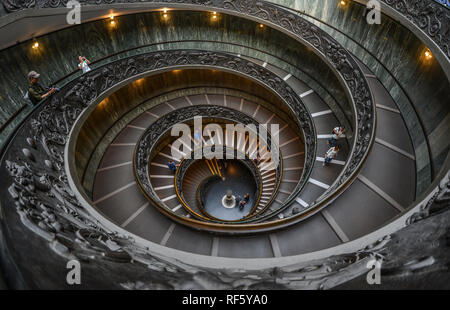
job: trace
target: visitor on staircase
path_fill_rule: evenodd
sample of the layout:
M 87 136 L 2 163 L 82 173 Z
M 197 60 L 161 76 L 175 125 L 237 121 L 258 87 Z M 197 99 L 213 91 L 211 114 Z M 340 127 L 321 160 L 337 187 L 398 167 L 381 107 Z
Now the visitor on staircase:
M 339 150 L 339 146 L 338 145 L 334 145 L 336 146 L 332 147 L 325 153 L 323 165 L 324 166 L 332 161 L 332 159 L 336 158 L 337 155 Z
M 332 132 L 332 136 L 329 140 L 328 138 L 328 144 L 332 147 L 336 146 L 337 144 L 337 140 L 343 135 L 345 130 L 344 127 L 335 127 Z
M 176 168 L 179 167 L 179 164 L 175 164 L 171 159 L 168 163 L 168 166 L 171 171 L 174 172 L 178 169 Z
M 56 92 L 58 89 L 53 87 L 47 88 L 42 87 L 38 82 L 38 80 L 40 76 L 40 74 L 35 71 L 31 71 L 28 73 L 29 85 L 28 90 L 26 96 L 25 94 L 25 99 L 27 99 L 32 103 L 30 104 L 35 105 L 38 103 L 43 99 Z
M 78 68 L 82 70 L 83 74 L 89 72 L 91 70 L 89 66 L 87 66 L 91 64 L 91 62 L 84 56 L 80 56 L 78 57 L 79 61 Z

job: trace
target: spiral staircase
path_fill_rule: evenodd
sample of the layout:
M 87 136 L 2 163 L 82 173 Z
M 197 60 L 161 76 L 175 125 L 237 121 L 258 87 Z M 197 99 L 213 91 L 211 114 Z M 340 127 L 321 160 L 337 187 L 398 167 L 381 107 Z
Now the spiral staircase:
M 435 59 L 405 60 L 404 69 L 391 65 L 371 45 L 358 42 L 358 34 L 338 26 L 364 10 L 366 0 L 330 7 L 334 17 L 321 16 L 316 9 L 301 1 L 304 11 L 288 1 L 146 1 L 136 5 L 121 3 L 113 7 L 117 15 L 106 18 L 101 14 L 114 3 L 82 4 L 91 21 L 61 30 L 56 20 L 49 20 L 49 30 L 37 40 L 51 46 L 63 45 L 62 36 L 74 37 L 81 32 L 107 28 L 107 35 L 96 33 L 89 38 L 98 54 L 89 73 L 70 72 L 65 63 L 39 66 L 61 90 L 31 109 L 23 105 L 22 95 L 7 91 L 11 105 L 1 113 L 9 116 L 2 124 L 0 203 L 2 267 L 5 286 L 12 288 L 72 288 L 65 278 L 67 261 L 78 260 L 88 275 L 81 285 L 85 288 L 158 288 L 193 289 L 268 288 L 327 288 L 367 285 L 359 282 L 368 260 L 385 260 L 399 253 L 395 246 L 408 243 L 407 237 L 395 242 L 397 235 L 421 218 L 426 218 L 434 204 L 448 205 L 449 144 L 444 137 L 450 130 L 448 101 L 450 68 L 448 49 L 449 25 L 442 27 L 440 39 L 426 31 L 415 18 L 407 18 L 403 8 L 382 0 L 383 17 L 390 21 L 387 27 L 404 27 L 412 55 L 426 43 Z M 340 148 L 337 157 L 324 166 L 324 158 L 333 127 L 345 126 L 345 133 L 337 142 Z M 35 66 L 46 49 L 28 55 L 23 44 L 14 44 L 3 50 L 4 59 L 23 54 Z M 15 10 L 30 11 L 8 0 L 0 19 L 11 18 L 19 25 L 24 22 Z M 226 135 L 228 124 L 268 129 L 262 140 L 249 131 Z M 231 187 L 234 197 L 252 193 L 249 202 L 241 209 L 223 205 Z M 422 1 L 441 15 L 448 22 L 449 9 L 432 1 Z M 424 97 L 414 96 L 417 86 L 408 85 L 407 75 L 417 74 Z M 173 128 L 183 123 L 190 136 L 180 144 Z M 62 47 L 59 53 L 65 57 L 81 51 L 77 43 L 70 43 L 77 51 Z M 194 138 L 198 116 L 203 122 L 200 138 Z M 194 156 L 212 148 L 219 153 L 211 157 Z M 436 260 L 424 267 L 435 273 Z M 434 93 L 427 109 L 424 96 Z M 174 172 L 168 167 L 169 160 L 177 164 Z M 331 0 L 315 0 L 326 7 Z M 40 19 L 38 12 L 31 12 L 31 18 Z M 225 157 L 230 152 L 237 156 L 237 160 Z M 382 38 L 391 43 L 397 39 Z

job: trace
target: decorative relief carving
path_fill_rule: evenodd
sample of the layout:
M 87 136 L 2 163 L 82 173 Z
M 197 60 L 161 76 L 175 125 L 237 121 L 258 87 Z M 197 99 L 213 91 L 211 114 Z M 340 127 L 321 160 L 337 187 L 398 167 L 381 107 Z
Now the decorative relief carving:
M 241 58 L 223 53 L 187 50 L 185 51 L 155 52 L 132 57 L 111 63 L 80 77 L 69 84 L 61 92 L 56 94 L 39 109 L 35 118 L 30 120 L 34 135 L 34 140 L 41 141 L 43 147 L 58 172 L 64 165 L 64 158 L 62 149 L 67 140 L 67 136 L 74 121 L 81 111 L 96 99 L 98 95 L 119 82 L 144 72 L 170 66 L 191 65 L 205 65 L 224 68 L 238 71 L 250 76 L 266 85 L 281 96 L 293 112 L 300 124 L 305 136 L 306 154 L 305 172 L 311 169 L 315 158 L 314 147 L 316 136 L 314 127 L 310 116 L 298 96 L 283 80 L 264 68 Z M 279 9 L 273 6 L 269 9 L 264 9 L 260 2 L 248 1 L 220 1 L 225 7 L 234 7 L 247 13 L 254 13 L 258 15 L 280 23 L 298 33 L 301 37 L 312 38 L 312 44 L 321 50 L 342 75 L 352 93 L 356 106 L 357 115 L 356 148 L 352 151 L 349 161 L 339 181 L 334 183 L 330 188 L 328 193 L 335 191 L 337 187 L 345 183 L 348 178 L 354 173 L 367 153 L 373 133 L 375 119 L 369 89 L 362 73 L 351 56 L 330 37 L 305 21 L 300 22 L 293 14 L 286 20 L 281 17 Z M 299 183 L 298 191 L 301 185 L 305 183 L 309 173 L 305 173 Z
M 374 107 L 367 82 L 353 57 L 335 40 L 325 32 L 299 16 L 295 15 L 276 5 L 265 1 L 251 0 L 213 0 L 207 1 L 185 0 L 167 0 L 163 1 L 151 0 L 145 0 L 149 3 L 197 5 L 206 6 L 211 9 L 219 8 L 232 14 L 237 13 L 261 19 L 276 24 L 297 37 L 307 42 L 323 54 L 342 76 L 351 92 L 356 109 L 356 125 L 357 129 L 355 137 L 357 147 L 352 150 L 346 165 L 339 180 L 331 185 L 326 194 L 334 192 L 340 187 L 346 184 L 348 179 L 353 175 L 367 154 L 373 140 L 375 125 L 375 118 Z M 104 68 L 101 75 L 106 87 L 115 81 L 118 74 L 138 72 L 142 66 L 157 69 L 172 63 L 181 64 L 187 64 L 191 62 L 216 66 L 220 66 L 235 70 L 240 70 L 239 66 L 244 65 L 245 73 L 260 80 L 280 94 L 294 112 L 300 123 L 307 123 L 310 116 L 304 109 L 298 96 L 277 77 L 271 77 L 268 71 L 252 63 L 244 61 L 240 58 L 229 59 L 217 53 L 203 53 L 196 55 L 181 52 L 168 58 L 166 54 L 157 54 L 140 59 L 136 58 L 129 59 L 129 63 L 124 62 L 119 66 Z M 97 89 L 90 89 L 92 75 L 80 80 L 80 87 L 85 83 L 87 87 L 82 88 L 77 92 L 84 102 L 88 102 L 97 95 Z M 305 136 L 305 144 L 310 146 L 315 138 L 314 126 L 312 129 L 303 128 Z M 101 2 L 87 1 L 83 5 L 92 5 L 106 3 L 126 3 L 130 0 L 113 0 L 109 2 L 99 1 Z M 314 159 L 312 152 L 307 152 L 306 157 L 307 163 Z M 310 173 L 311 166 L 305 166 L 306 176 Z M 53 4 L 57 6 L 60 0 L 56 0 Z M 44 5 L 45 1 L 38 5 Z
M 95 220 L 85 211 L 70 188 L 64 168 L 64 153 L 71 129 L 81 112 L 107 89 L 138 74 L 165 67 L 174 67 L 185 64 L 194 65 L 200 64 L 231 69 L 253 76 L 289 100 L 297 116 L 305 122 L 299 124 L 308 135 L 307 149 L 313 149 L 315 141 L 314 128 L 310 117 L 297 95 L 280 79 L 250 62 L 228 54 L 199 51 L 168 51 L 145 54 L 114 62 L 84 75 L 68 84 L 41 105 L 30 117 L 18 131 L 13 144 L 6 151 L 2 166 L 5 177 L 2 181 L 6 183 L 10 196 L 17 205 L 17 211 L 26 226 L 48 240 L 53 245 L 57 244 L 57 229 L 74 232 L 80 229 L 92 229 L 92 234 L 103 234 L 101 239 L 106 242 L 112 238 L 95 224 Z M 245 119 L 236 111 L 226 111 L 218 107 L 205 107 L 204 115 L 224 115 L 232 119 L 241 119 L 244 124 L 252 122 L 251 118 Z M 168 124 L 176 123 L 190 116 L 198 115 L 198 108 L 188 114 L 174 113 L 157 121 L 160 128 L 167 128 Z M 76 236 L 64 235 L 61 240 L 75 242 Z M 148 136 L 152 139 L 157 138 L 158 132 L 154 131 Z M 314 154 L 309 154 L 309 164 L 314 163 Z M 2 201 L 2 205 L 11 205 L 11 201 Z M 57 246 L 59 252 L 65 247 Z M 25 153 L 21 151 L 25 146 L 27 150 Z M 138 152 L 138 156 L 144 155 Z
M 309 113 L 305 109 L 299 97 L 280 79 L 261 67 L 240 58 L 217 52 L 191 51 L 171 51 L 145 54 L 113 62 L 103 67 L 85 74 L 67 85 L 40 106 L 17 132 L 14 145 L 7 149 L 0 168 L 5 178 L 2 182 L 10 182 L 8 187 L 9 197 L 2 197 L 2 206 L 15 205 L 24 225 L 47 240 L 54 251 L 65 257 L 76 257 L 93 260 L 108 259 L 119 262 L 129 262 L 136 259 L 149 261 L 148 266 L 162 265 L 174 269 L 171 264 L 155 258 L 131 240 L 110 232 L 92 218 L 77 200 L 69 185 L 64 169 L 64 147 L 68 140 L 69 133 L 79 114 L 103 92 L 113 86 L 140 73 L 170 66 L 202 64 L 236 70 L 252 76 L 279 94 L 291 108 L 298 119 L 305 134 L 305 143 L 308 150 L 313 150 L 316 136 Z M 358 130 L 355 138 L 361 147 L 353 151 L 345 176 L 350 176 L 369 147 L 367 138 L 373 134 L 374 112 L 366 81 L 352 57 L 329 36 L 311 24 L 294 15 L 285 15 L 283 11 L 264 2 L 250 1 L 169 1 L 163 3 L 191 3 L 226 8 L 234 7 L 240 12 L 275 22 L 304 39 L 320 50 L 345 78 L 356 105 Z M 16 152 L 15 148 L 28 145 L 26 140 L 31 132 L 35 143 L 35 149 L 29 149 L 34 157 L 34 161 Z M 314 162 L 315 153 L 307 150 L 306 163 Z M 364 119 L 369 123 L 363 125 Z M 51 4 L 58 6 L 56 1 Z M 51 167 L 46 162 L 52 162 Z M 88 1 L 83 4 L 92 4 Z
M 431 197 L 429 201 L 422 203 L 420 210 L 407 219 L 406 224 L 409 225 L 413 223 L 417 222 L 425 218 L 427 218 L 432 214 L 439 212 L 446 208 L 450 205 L 450 170 L 444 179 L 440 183 L 438 189 L 435 194 Z
M 305 21 L 274 4 L 264 1 L 256 0 L 157 0 L 143 0 L 139 2 L 168 4 L 173 3 L 180 4 L 210 6 L 238 12 L 272 22 L 301 36 L 318 48 L 322 45 L 324 37 L 322 35 L 320 30 Z M 450 57 L 450 16 L 449 9 L 433 0 L 419 0 L 415 1 L 395 0 L 380 0 L 397 11 L 426 33 L 440 48 L 444 52 L 449 59 Z M 62 0 L 2 0 L 3 5 L 7 12 L 14 12 L 26 9 L 35 8 L 54 8 L 65 6 L 68 1 Z M 79 2 L 83 5 L 100 5 L 120 3 L 135 3 L 137 0 L 84 0 Z

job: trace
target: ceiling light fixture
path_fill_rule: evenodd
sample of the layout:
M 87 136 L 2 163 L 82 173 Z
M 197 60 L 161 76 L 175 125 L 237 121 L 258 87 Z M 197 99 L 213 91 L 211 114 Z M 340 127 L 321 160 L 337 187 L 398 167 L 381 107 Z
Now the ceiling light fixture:
M 347 5 L 347 2 L 344 0 L 340 0 L 339 2 L 339 6 L 341 6 L 342 7 Z
M 109 17 L 110 21 L 110 24 L 113 28 L 116 24 L 115 17 L 113 13 L 111 13 Z
M 162 10 L 163 14 L 164 15 L 162 15 L 164 19 L 167 19 L 168 17 L 168 13 L 167 15 L 168 9 L 167 8 L 163 8 Z

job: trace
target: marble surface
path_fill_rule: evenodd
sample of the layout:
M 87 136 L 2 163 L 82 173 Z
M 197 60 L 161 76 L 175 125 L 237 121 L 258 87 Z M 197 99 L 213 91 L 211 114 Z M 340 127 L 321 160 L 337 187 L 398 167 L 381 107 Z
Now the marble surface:
M 331 70 L 313 53 L 284 34 L 269 28 L 259 29 L 256 23 L 233 17 L 221 16 L 218 22 L 213 23 L 205 13 L 179 13 L 172 13 L 169 21 L 163 21 L 158 13 L 130 15 L 117 18 L 117 27 L 114 29 L 109 26 L 108 21 L 103 20 L 89 23 L 52 33 L 38 39 L 40 45 L 37 50 L 31 49 L 29 42 L 1 51 L 0 66 L 10 68 L 0 79 L 0 124 L 4 123 L 24 102 L 23 97 L 27 89 L 27 74 L 30 69 L 41 73 L 41 84 L 47 85 L 77 70 L 77 56 L 82 54 L 92 61 L 97 61 L 93 67 L 97 67 L 117 59 L 144 52 L 165 49 L 173 49 L 196 48 L 225 51 L 254 57 L 265 60 L 291 72 L 311 86 L 328 103 L 338 109 L 341 105 L 349 114 L 349 105 L 343 89 Z M 175 42 L 162 45 L 153 45 L 158 42 L 170 42 L 180 40 L 199 40 L 211 42 Z M 118 51 L 125 51 L 114 56 L 102 59 Z M 7 131 L 11 131 L 15 126 L 9 126 Z M 143 45 L 148 45 L 142 48 L 132 49 Z
M 169 21 L 165 22 L 151 14 L 141 14 L 118 18 L 118 27 L 112 30 L 107 21 L 98 21 L 56 32 L 38 39 L 41 47 L 37 50 L 31 50 L 29 41 L 0 52 L 0 66 L 8 68 L 0 78 L 0 125 L 23 104 L 23 96 L 27 88 L 26 73 L 32 69 L 42 72 L 42 84 L 48 84 L 76 70 L 76 56 L 82 54 L 91 59 L 96 60 L 118 50 L 149 43 L 185 39 L 217 40 L 242 44 L 264 51 L 268 51 L 287 62 L 292 63 L 324 84 L 329 92 L 318 89 L 325 101 L 346 101 L 340 87 L 326 66 L 321 67 L 311 54 L 288 41 L 286 37 L 266 28 L 263 32 L 242 19 L 238 22 L 222 15 L 217 26 L 211 27 L 211 21 L 207 18 L 200 18 L 194 14 L 181 17 L 174 14 Z M 381 25 L 369 26 L 362 16 L 362 6 L 354 2 L 345 8 L 338 8 L 335 0 L 272 0 L 270 1 L 297 9 L 326 22 L 347 34 L 365 48 L 370 54 L 350 40 L 329 27 L 327 31 L 365 63 L 379 78 L 395 100 L 404 117 L 412 136 L 418 164 L 417 171 L 424 176 L 423 183 L 427 184 L 441 166 L 450 145 L 450 140 L 446 138 L 450 130 L 447 119 L 450 114 L 450 90 L 448 81 L 436 60 L 424 61 L 423 54 L 425 47 L 412 33 L 389 18 L 383 15 Z M 425 135 L 429 137 L 431 157 L 434 167 L 432 172 L 425 141 Z M 423 135 L 417 128 L 420 124 L 417 113 L 425 127 Z M 124 57 L 137 51 L 129 51 L 115 57 Z M 18 121 L 10 125 L 4 135 L 10 132 Z M 171 44 L 173 48 L 186 46 L 184 43 Z M 182 25 L 182 27 L 166 27 L 166 23 Z M 226 47 L 226 51 L 237 52 L 238 48 Z M 317 21 L 318 27 L 327 28 Z M 405 91 L 399 88 L 398 81 Z M 152 47 L 140 49 L 143 51 Z

